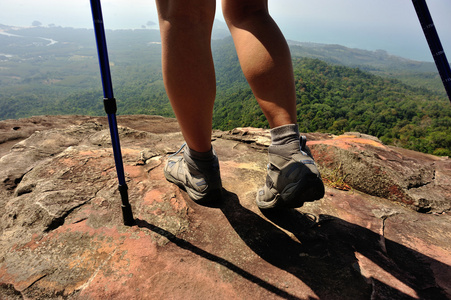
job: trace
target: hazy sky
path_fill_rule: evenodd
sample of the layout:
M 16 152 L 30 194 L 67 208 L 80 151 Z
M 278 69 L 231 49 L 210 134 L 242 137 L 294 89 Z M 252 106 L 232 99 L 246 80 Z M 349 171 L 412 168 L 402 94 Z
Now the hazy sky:
M 269 0 L 271 14 L 278 23 L 287 39 L 308 42 L 329 43 L 370 50 L 383 49 L 392 54 L 414 59 L 432 61 L 432 57 L 430 53 L 411 0 Z M 89 0 L 0 0 L 0 24 L 24 26 L 29 26 L 35 20 L 39 21 L 44 25 L 53 24 L 61 26 L 92 28 L 90 5 Z M 109 29 L 130 28 L 139 28 L 151 21 L 157 23 L 155 0 L 102 0 L 105 27 Z M 447 56 L 451 59 L 451 0 L 428 0 L 427 2 Z M 219 4 L 216 19 L 223 20 Z

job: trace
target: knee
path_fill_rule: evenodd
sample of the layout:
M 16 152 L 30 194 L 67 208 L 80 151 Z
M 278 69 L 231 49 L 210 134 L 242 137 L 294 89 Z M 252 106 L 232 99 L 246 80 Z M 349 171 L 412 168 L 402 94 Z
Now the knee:
M 227 0 L 223 0 L 223 10 L 224 18 L 229 27 L 233 26 L 237 26 L 242 23 L 251 20 L 256 17 L 265 17 L 269 16 L 267 5 L 265 1 L 245 1 L 241 0 L 235 1 Z

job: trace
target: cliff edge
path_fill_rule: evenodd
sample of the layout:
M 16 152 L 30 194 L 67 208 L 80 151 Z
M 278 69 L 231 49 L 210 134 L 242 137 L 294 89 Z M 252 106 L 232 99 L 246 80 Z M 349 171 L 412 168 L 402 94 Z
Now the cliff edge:
M 326 195 L 322 200 L 305 204 L 302 208 L 261 213 L 254 203 L 256 189 L 264 183 L 267 160 L 268 131 L 251 128 L 238 128 L 229 132 L 215 131 L 213 144 L 219 157 L 225 197 L 214 205 L 202 206 L 192 202 L 185 193 L 165 180 L 162 171 L 167 156 L 177 150 L 183 141 L 175 120 L 154 116 L 118 116 L 118 124 L 130 201 L 137 223 L 132 228 L 122 225 L 120 201 L 108 127 L 105 118 L 78 116 L 42 116 L 26 119 L 0 121 L 0 299 L 451 299 L 451 160 L 384 145 L 376 138 L 356 133 L 334 136 L 316 133 L 307 135 L 312 152 L 321 169 L 326 185 Z

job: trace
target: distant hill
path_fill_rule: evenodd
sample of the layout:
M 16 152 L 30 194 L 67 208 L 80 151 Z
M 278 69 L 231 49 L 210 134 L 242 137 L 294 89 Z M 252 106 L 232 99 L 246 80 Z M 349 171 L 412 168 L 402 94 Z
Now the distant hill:
M 411 60 L 397 56 L 391 55 L 383 50 L 371 51 L 353 48 L 348 48 L 340 45 L 311 43 L 289 41 L 291 51 L 293 56 L 316 58 L 333 64 L 351 67 L 356 67 L 362 70 L 384 77 L 398 79 L 408 84 L 424 88 L 446 95 L 441 79 L 434 63 Z
M 370 67 L 384 69 L 400 70 L 420 72 L 432 72 L 436 71 L 435 65 L 430 62 L 426 62 L 416 61 L 388 54 L 386 51 L 382 50 L 371 51 L 353 48 L 349 48 L 344 46 L 333 44 L 325 44 L 288 41 L 294 56 L 299 56 L 317 58 L 332 63 L 353 67 L 366 66 L 370 69 Z
M 440 92 L 440 83 L 432 63 L 413 61 L 389 55 L 383 51 L 368 51 L 348 48 L 341 46 L 291 42 L 291 46 L 298 94 L 298 121 L 302 132 L 317 131 L 338 134 L 348 131 L 356 131 L 377 136 L 387 143 L 438 155 L 451 155 L 451 109 L 444 92 Z M 53 27 L 17 28 L 2 26 L 0 30 L 0 119 L 13 119 L 35 115 L 64 114 L 103 115 L 102 92 L 93 30 Z M 118 114 L 145 114 L 174 116 L 164 89 L 161 72 L 161 50 L 159 33 L 155 30 L 144 29 L 140 30 L 106 30 L 115 96 L 118 101 Z M 214 111 L 214 128 L 225 130 L 241 126 L 268 127 L 267 121 L 261 112 L 241 71 L 232 40 L 225 35 L 226 29 L 219 24 L 215 28 L 215 34 L 224 34 L 225 38 L 213 40 L 212 45 L 217 77 L 217 99 Z

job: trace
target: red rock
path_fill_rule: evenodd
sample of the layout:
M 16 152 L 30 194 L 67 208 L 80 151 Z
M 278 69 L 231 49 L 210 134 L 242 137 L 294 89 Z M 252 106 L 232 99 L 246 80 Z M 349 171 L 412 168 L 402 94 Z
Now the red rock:
M 129 196 L 138 225 L 131 227 L 123 226 L 115 170 L 106 127 L 88 123 L 59 129 L 45 130 L 31 136 L 2 157 L 0 161 L 0 178 L 18 179 L 14 186 L 0 181 L 0 298 L 15 299 L 284 299 L 446 299 L 451 297 L 451 225 L 449 212 L 439 213 L 439 205 L 430 210 L 437 213 L 424 214 L 393 200 L 390 188 L 415 200 L 412 194 L 407 182 L 421 182 L 430 170 L 436 171 L 432 182 L 439 204 L 449 192 L 449 160 L 382 145 L 375 140 L 352 136 L 334 138 L 319 134 L 310 136 L 309 144 L 324 172 L 351 161 L 354 165 L 340 169 L 354 179 L 348 182 L 355 189 L 343 191 L 327 187 L 325 199 L 305 204 L 301 209 L 262 213 L 254 203 L 256 189 L 264 182 L 266 161 L 263 139 L 252 134 L 264 135 L 268 133 L 247 129 L 244 144 L 238 137 L 239 133 L 216 132 L 214 145 L 219 157 L 225 192 L 223 201 L 211 206 L 202 206 L 192 202 L 186 194 L 165 180 L 162 171 L 168 152 L 174 152 L 183 141 L 173 120 L 147 116 L 126 116 L 123 122 L 131 128 L 136 120 L 138 130 L 120 128 Z M 364 185 L 365 180 L 356 180 L 363 174 L 371 174 L 375 187 L 378 178 L 391 183 L 379 185 L 387 189 L 388 197 L 376 197 L 356 190 Z M 424 172 L 417 178 L 411 166 L 420 166 Z M 52 117 L 57 127 L 67 119 Z M 26 163 L 13 164 L 23 156 Z M 146 124 L 153 124 L 146 131 Z

